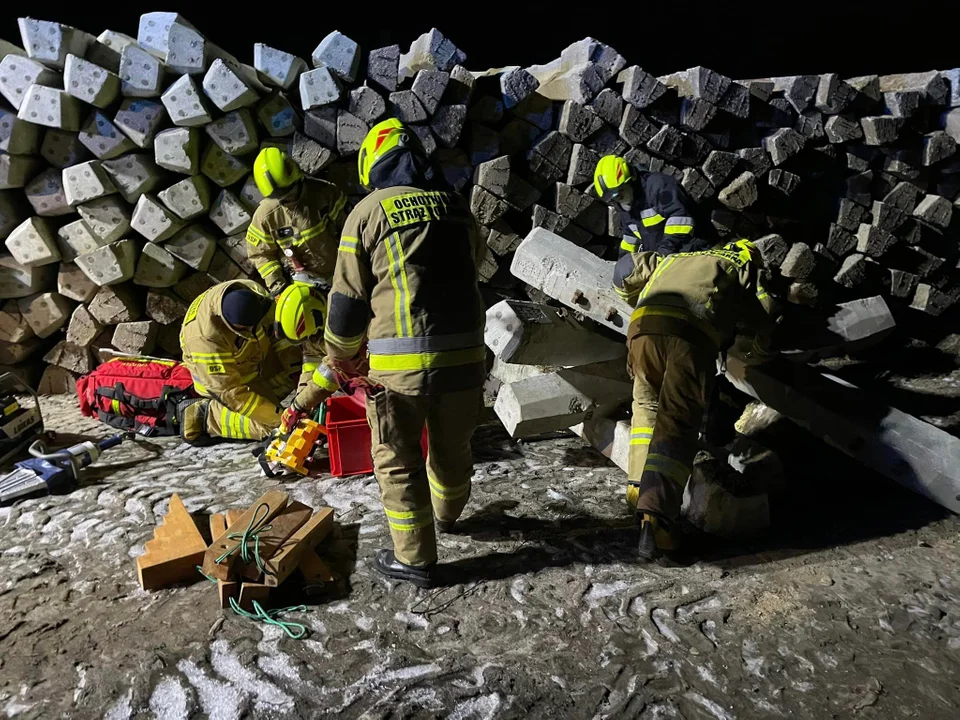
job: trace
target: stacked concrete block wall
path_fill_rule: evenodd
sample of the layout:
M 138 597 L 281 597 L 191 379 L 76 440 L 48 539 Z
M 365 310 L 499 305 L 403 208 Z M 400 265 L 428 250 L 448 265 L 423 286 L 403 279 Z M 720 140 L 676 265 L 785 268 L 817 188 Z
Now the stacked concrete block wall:
M 749 236 L 758 242 L 771 270 L 770 288 L 786 302 L 826 308 L 837 302 L 881 295 L 896 309 L 938 317 L 959 299 L 956 201 L 960 192 L 960 72 L 955 70 L 850 78 L 830 74 L 736 80 L 700 66 L 657 78 L 602 42 L 585 37 L 546 64 L 481 72 L 467 70 L 468 54 L 433 27 L 408 46 L 364 47 L 332 27 L 320 33 L 313 48 L 276 48 L 257 43 L 248 59 L 231 56 L 176 12 L 144 13 L 134 35 L 108 30 L 98 36 L 48 20 L 20 19 L 22 50 L 0 58 L 0 236 L 0 297 L 29 303 L 43 298 L 51 313 L 39 342 L 30 345 L 22 363 L 53 362 L 57 379 L 83 365 L 73 351 L 50 352 L 64 340 L 69 316 L 80 305 L 103 315 L 99 346 L 138 348 L 176 357 L 176 316 L 144 316 L 148 293 L 162 292 L 185 303 L 224 277 L 257 277 L 245 255 L 243 235 L 260 198 L 250 174 L 256 151 L 269 145 L 287 148 L 306 174 L 336 182 L 354 205 L 362 196 L 356 169 L 357 150 L 369 126 L 392 115 L 410 123 L 441 176 L 468 200 L 488 250 L 478 270 L 489 307 L 501 301 L 555 303 L 509 271 L 521 238 L 540 226 L 606 260 L 615 259 L 621 238 L 617 217 L 592 194 L 592 169 L 601 155 L 619 152 L 638 168 L 673 174 L 697 204 L 698 229 L 715 241 Z M 146 331 L 116 332 L 116 324 L 149 322 Z

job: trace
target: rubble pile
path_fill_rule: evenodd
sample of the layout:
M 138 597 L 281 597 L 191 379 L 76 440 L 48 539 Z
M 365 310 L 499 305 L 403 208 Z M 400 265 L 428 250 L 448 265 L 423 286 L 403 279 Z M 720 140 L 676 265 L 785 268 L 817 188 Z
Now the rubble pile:
M 701 66 L 657 78 L 592 37 L 574 43 L 547 65 L 468 72 L 466 54 L 435 28 L 408 47 L 363 48 L 336 30 L 321 38 L 309 59 L 257 43 L 250 66 L 223 50 L 177 13 L 144 13 L 135 38 L 109 29 L 97 37 L 53 21 L 20 18 L 21 46 L 0 42 L 0 238 L 7 248 L 0 265 L 0 364 L 49 389 L 66 387 L 110 351 L 178 357 L 178 327 L 190 301 L 217 281 L 257 276 L 246 257 L 244 233 L 260 198 L 249 170 L 261 147 L 285 147 L 308 175 L 336 182 L 354 204 L 362 194 L 357 178 L 356 153 L 367 130 L 380 119 L 396 116 L 412 127 L 450 185 L 467 195 L 489 249 L 480 269 L 489 306 L 504 299 L 546 301 L 544 292 L 510 271 L 521 238 L 541 227 L 605 260 L 615 259 L 621 236 L 616 214 L 592 194 L 592 173 L 599 156 L 618 152 L 639 167 L 674 175 L 699 206 L 698 231 L 718 240 L 744 236 L 756 240 L 773 272 L 772 290 L 790 302 L 818 307 L 875 295 L 935 316 L 960 298 L 953 206 L 960 189 L 960 70 L 851 78 L 828 74 L 736 81 Z

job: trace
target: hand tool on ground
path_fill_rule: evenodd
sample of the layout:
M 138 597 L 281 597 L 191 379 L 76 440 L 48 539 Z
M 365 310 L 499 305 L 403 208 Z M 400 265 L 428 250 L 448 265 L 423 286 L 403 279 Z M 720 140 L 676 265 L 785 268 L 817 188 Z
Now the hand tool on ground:
M 0 375 L 0 446 L 0 465 L 5 464 L 43 434 L 44 429 L 38 395 L 14 373 L 8 372 Z M 33 407 L 25 406 L 16 398 L 19 394 L 32 396 Z

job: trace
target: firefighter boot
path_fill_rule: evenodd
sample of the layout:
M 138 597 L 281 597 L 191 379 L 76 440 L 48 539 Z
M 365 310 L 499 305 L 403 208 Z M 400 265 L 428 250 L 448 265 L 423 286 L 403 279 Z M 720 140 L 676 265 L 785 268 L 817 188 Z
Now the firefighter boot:
M 388 549 L 382 549 L 377 553 L 375 561 L 375 570 L 388 577 L 408 581 L 421 588 L 427 588 L 432 587 L 435 579 L 435 563 L 421 567 L 409 566 L 396 560 L 393 551 Z
M 638 547 L 638 554 L 641 561 L 649 563 L 671 555 L 676 548 L 672 534 L 657 517 L 646 513 L 638 513 L 637 517 L 640 531 Z
M 435 520 L 435 527 L 438 532 L 448 534 L 453 533 L 457 521 L 449 521 Z
M 210 400 L 203 398 L 189 398 L 178 403 L 176 410 L 176 418 L 179 425 L 181 438 L 189 444 L 200 447 L 211 444 L 213 440 L 207 432 L 207 417 Z

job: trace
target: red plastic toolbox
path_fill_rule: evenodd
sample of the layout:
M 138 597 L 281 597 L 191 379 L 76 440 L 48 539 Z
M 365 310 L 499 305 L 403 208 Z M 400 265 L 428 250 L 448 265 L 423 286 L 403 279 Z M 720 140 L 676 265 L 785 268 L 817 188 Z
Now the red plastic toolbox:
M 339 395 L 328 398 L 325 423 L 327 428 L 328 446 L 331 474 L 337 477 L 373 473 L 371 450 L 371 432 L 366 418 L 365 397 L 363 393 L 357 392 L 352 395 Z M 424 459 L 427 454 L 427 431 L 425 426 L 421 438 L 421 446 Z

